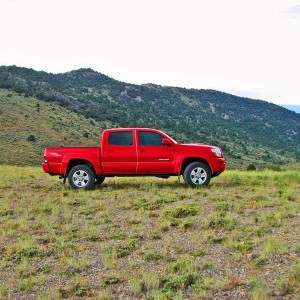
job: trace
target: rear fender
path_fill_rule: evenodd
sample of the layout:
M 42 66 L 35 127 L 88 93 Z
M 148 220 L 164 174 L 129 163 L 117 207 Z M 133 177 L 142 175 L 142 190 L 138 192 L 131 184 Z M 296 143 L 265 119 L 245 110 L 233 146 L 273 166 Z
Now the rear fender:
M 65 155 L 62 161 L 60 173 L 65 175 L 68 170 L 68 167 L 72 161 L 79 161 L 81 165 L 82 163 L 86 164 L 91 164 L 94 169 L 96 174 L 100 174 L 102 173 L 101 171 L 100 162 L 92 155 L 88 155 L 84 154 L 84 155 L 77 154 L 76 156 L 70 154 L 66 154 L 68 155 Z

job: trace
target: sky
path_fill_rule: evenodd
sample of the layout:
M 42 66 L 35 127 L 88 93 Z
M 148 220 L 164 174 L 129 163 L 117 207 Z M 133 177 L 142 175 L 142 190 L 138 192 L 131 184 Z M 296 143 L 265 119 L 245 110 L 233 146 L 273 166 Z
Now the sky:
M 138 84 L 153 83 L 161 85 L 200 89 L 213 89 L 251 98 L 260 99 L 279 104 L 300 105 L 300 0 L 137 0 L 0 0 L 0 65 L 15 65 L 55 73 L 61 73 L 80 68 L 91 68 L 120 81 Z

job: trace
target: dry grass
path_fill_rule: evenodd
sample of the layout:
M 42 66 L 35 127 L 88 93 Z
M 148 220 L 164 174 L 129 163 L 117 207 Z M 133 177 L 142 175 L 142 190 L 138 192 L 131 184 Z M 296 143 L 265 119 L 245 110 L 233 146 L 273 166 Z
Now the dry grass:
M 56 178 L 43 173 L 40 168 L 0 166 L 0 299 L 58 299 L 63 298 L 116 299 L 270 299 L 300 299 L 300 246 L 299 239 L 300 217 L 300 174 L 296 171 L 275 172 L 271 171 L 257 172 L 228 171 L 213 180 L 209 188 L 189 189 L 174 178 L 166 180 L 155 178 L 108 178 L 103 185 L 92 191 L 72 191 Z

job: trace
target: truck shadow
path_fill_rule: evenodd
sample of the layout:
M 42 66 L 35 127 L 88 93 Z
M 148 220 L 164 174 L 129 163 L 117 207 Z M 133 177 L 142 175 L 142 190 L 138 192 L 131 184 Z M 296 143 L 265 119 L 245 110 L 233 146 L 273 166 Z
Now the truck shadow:
M 94 189 L 99 190 L 103 189 L 106 190 L 124 190 L 133 189 L 143 191 L 155 190 L 160 189 L 185 189 L 189 188 L 185 186 L 183 182 L 178 184 L 174 183 L 165 183 L 145 184 L 135 183 L 129 182 L 131 183 L 105 183 L 99 186 L 95 186 Z
M 134 182 L 130 181 L 128 182 L 122 181 L 124 182 L 106 182 L 100 185 L 95 185 L 94 189 L 99 190 L 103 189 L 104 190 L 125 190 L 132 189 L 142 191 L 158 190 L 162 189 L 181 190 L 185 191 L 190 190 L 201 190 L 220 189 L 236 187 L 242 184 L 239 182 L 225 182 L 227 183 L 221 182 L 211 183 L 207 186 L 200 186 L 196 188 L 192 188 L 185 185 L 184 181 L 178 182 L 171 181 L 161 182 L 153 182 L 145 181 L 144 183 L 138 182 Z

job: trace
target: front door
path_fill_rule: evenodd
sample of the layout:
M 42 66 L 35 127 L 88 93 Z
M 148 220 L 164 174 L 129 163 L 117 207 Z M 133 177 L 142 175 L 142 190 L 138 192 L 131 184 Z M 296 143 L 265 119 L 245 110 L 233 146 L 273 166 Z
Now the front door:
M 137 174 L 173 174 L 175 166 L 174 161 L 174 145 L 170 146 L 163 146 L 162 143 L 163 136 L 158 133 L 149 131 L 138 131 L 138 157 Z

